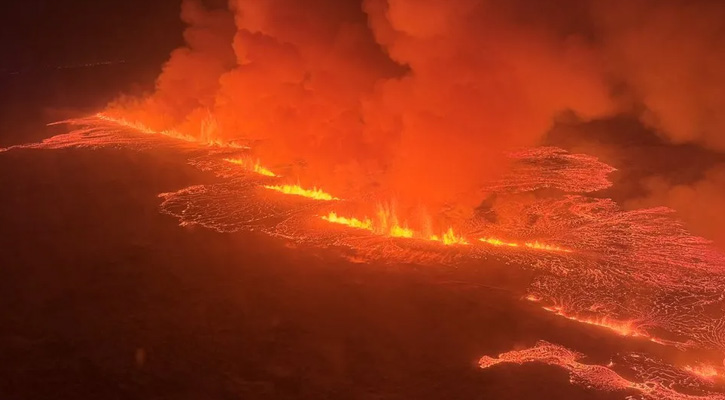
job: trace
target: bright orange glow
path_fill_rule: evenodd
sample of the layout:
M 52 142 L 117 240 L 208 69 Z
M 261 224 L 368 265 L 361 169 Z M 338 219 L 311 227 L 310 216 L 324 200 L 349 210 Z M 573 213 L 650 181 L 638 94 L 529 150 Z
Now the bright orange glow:
M 526 296 L 525 299 L 532 302 L 537 302 L 541 301 L 541 298 L 537 296 L 530 294 Z
M 517 247 L 520 245 L 519 244 L 511 242 L 506 242 L 499 239 L 493 238 L 480 238 L 479 241 L 495 246 L 499 247 L 504 246 L 513 247 Z
M 342 217 L 338 216 L 335 212 L 330 212 L 327 216 L 323 216 L 322 219 L 331 223 L 339 224 L 358 229 L 362 229 L 370 231 L 373 231 L 373 225 L 371 220 L 367 218 L 360 220 L 356 218 L 350 218 Z
M 690 384 L 678 380 L 680 369 L 672 365 L 638 356 L 624 359 L 629 366 L 631 378 L 625 378 L 612 369 L 615 364 L 611 359 L 606 365 L 591 364 L 580 361 L 586 357 L 583 353 L 577 352 L 556 344 L 540 341 L 533 347 L 510 351 L 500 354 L 496 357 L 484 356 L 479 360 L 479 367 L 485 369 L 500 365 L 510 364 L 519 365 L 529 363 L 542 363 L 562 368 L 569 373 L 571 383 L 580 384 L 587 388 L 594 388 L 611 391 L 636 391 L 640 393 L 636 396 L 627 397 L 650 400 L 723 400 L 722 392 L 711 391 L 716 387 L 708 385 Z M 687 394 L 677 391 L 677 387 L 699 389 L 701 393 L 697 395 Z M 653 374 L 652 369 L 658 372 Z
M 413 238 L 414 234 L 413 230 L 407 227 L 405 223 L 401 225 L 398 220 L 398 218 L 392 206 L 378 205 L 376 227 L 376 233 L 388 236 L 400 238 Z
M 439 241 L 446 245 L 468 245 L 469 243 L 465 237 L 458 235 L 454 232 L 453 228 L 449 228 L 440 238 L 437 234 L 430 237 L 430 239 L 434 241 Z
M 272 177 L 278 176 L 273 172 L 265 167 L 261 166 L 259 161 L 253 162 L 249 159 L 241 158 L 225 158 L 224 161 L 237 165 L 241 166 L 245 169 L 250 171 L 255 172 L 261 175 Z
M 383 207 L 379 207 L 376 222 L 366 217 L 362 219 L 336 216 L 338 215 L 332 211 L 328 216 L 322 218 L 329 222 L 345 225 L 350 227 L 372 231 L 382 235 L 401 238 L 426 238 L 426 236 L 421 234 L 406 226 L 399 223 L 396 215 L 388 209 Z M 544 244 L 537 241 L 521 244 L 514 242 L 509 242 L 494 238 L 480 238 L 479 241 L 497 247 L 525 247 L 536 250 L 550 251 L 571 252 L 571 250 L 565 249 L 557 246 Z M 441 235 L 431 235 L 427 237 L 429 240 L 441 243 L 445 245 L 469 245 L 470 243 L 465 237 L 456 233 L 452 228 L 448 228 L 448 230 Z M 287 193 L 288 189 L 283 189 Z M 281 189 L 274 189 L 282 191 Z
M 564 252 L 571 253 L 572 251 L 568 249 L 566 249 L 553 245 L 544 244 L 537 241 L 533 241 L 535 242 L 526 242 L 525 245 L 526 247 L 539 250 L 551 251 L 560 252 Z
M 393 237 L 406 238 L 413 238 L 415 232 L 411 229 L 406 227 L 400 226 L 396 224 L 391 227 L 390 226 L 389 235 Z
M 412 238 L 414 235 L 414 230 L 395 224 L 386 229 L 381 228 L 377 228 L 373 225 L 373 221 L 367 217 L 362 220 L 355 218 L 340 217 L 334 212 L 330 212 L 327 216 L 323 216 L 322 219 L 329 222 L 348 226 L 354 228 L 367 230 L 372 232 L 376 231 L 387 236 L 403 238 Z
M 380 235 L 401 238 L 418 238 L 423 239 L 425 236 L 418 233 L 404 224 L 400 224 L 396 216 L 383 207 L 379 207 L 376 222 L 367 217 L 360 219 L 352 217 L 344 217 L 338 216 L 336 212 L 331 212 L 327 215 L 320 218 L 331 223 L 339 224 L 358 229 L 362 229 L 374 232 Z M 462 236 L 457 235 L 451 227 L 441 236 L 433 235 L 428 239 L 447 245 L 460 245 L 469 244 L 467 240 Z
M 330 201 L 331 200 L 339 200 L 339 199 L 315 187 L 312 189 L 307 189 L 303 188 L 298 185 L 275 185 L 273 186 L 264 186 L 264 188 L 280 192 L 285 194 L 294 195 L 300 196 L 316 200 Z
M 683 369 L 693 374 L 706 379 L 713 379 L 719 377 L 720 375 L 715 367 L 709 365 L 705 365 L 701 364 L 696 366 L 685 366 Z
M 171 129 L 159 131 L 154 130 L 147 126 L 139 122 L 132 121 L 122 118 L 113 117 L 99 112 L 96 117 L 101 120 L 109 122 L 147 134 L 154 134 L 161 135 L 185 141 L 187 142 L 200 143 L 210 146 L 214 146 L 238 148 L 248 148 L 248 147 L 235 144 L 214 139 L 201 140 L 195 136 L 187 134 Z
M 583 318 L 566 314 L 561 307 L 542 307 L 546 310 L 573 321 L 605 328 L 609 329 L 622 336 L 638 337 L 641 336 L 649 337 L 648 335 L 637 330 L 634 326 L 634 321 L 620 321 L 611 319 L 606 317 L 592 318 Z
M 525 247 L 530 249 L 547 251 L 556 252 L 562 252 L 571 253 L 572 250 L 567 249 L 553 245 L 545 244 L 538 241 L 521 243 L 514 242 L 510 242 L 495 238 L 479 238 L 479 241 L 493 246 L 500 247 Z

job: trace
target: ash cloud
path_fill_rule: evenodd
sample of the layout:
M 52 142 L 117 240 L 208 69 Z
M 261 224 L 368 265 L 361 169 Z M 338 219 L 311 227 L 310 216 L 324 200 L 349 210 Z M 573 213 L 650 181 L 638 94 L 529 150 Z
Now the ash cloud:
M 663 205 L 674 209 L 692 232 L 711 240 L 721 249 L 725 249 L 725 214 L 722 210 L 722 206 L 725 202 L 725 165 L 718 165 L 708 170 L 702 178 L 690 184 L 676 184 L 664 177 L 658 176 L 647 178 L 644 183 L 647 193 L 640 197 L 630 200 L 626 205 L 630 208 L 639 208 L 661 206 Z
M 720 112 L 724 105 L 725 56 L 721 48 L 725 23 L 725 6 L 707 1 L 564 1 L 551 5 L 536 1 L 426 0 L 232 0 L 226 7 L 212 8 L 198 0 L 184 0 L 181 16 L 189 26 L 184 34 L 188 45 L 173 52 L 157 82 L 156 92 L 143 99 L 120 99 L 110 109 L 159 129 L 173 128 L 208 139 L 244 138 L 255 142 L 258 156 L 271 166 L 291 165 L 291 175 L 303 184 L 322 186 L 341 195 L 373 191 L 407 205 L 423 204 L 435 210 L 453 202 L 470 211 L 484 197 L 479 188 L 484 181 L 500 177 L 508 168 L 503 152 L 514 148 L 538 145 L 562 113 L 574 113 L 583 120 L 630 114 L 675 143 L 692 142 L 718 151 L 725 150 L 725 115 Z
M 725 3 L 705 0 L 688 1 L 680 0 L 657 1 L 653 0 L 625 1 L 593 1 L 594 21 L 599 30 L 603 50 L 607 56 L 608 67 L 627 88 L 627 95 L 637 108 L 644 124 L 654 128 L 663 136 L 675 143 L 695 143 L 717 151 L 725 151 L 725 90 L 725 46 Z

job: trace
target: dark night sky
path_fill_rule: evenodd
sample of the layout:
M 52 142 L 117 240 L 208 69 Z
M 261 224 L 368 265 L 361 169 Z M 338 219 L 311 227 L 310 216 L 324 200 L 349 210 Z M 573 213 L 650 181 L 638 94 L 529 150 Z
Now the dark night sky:
M 109 60 L 163 60 L 170 49 L 181 43 L 181 23 L 179 19 L 179 0 L 138 1 L 122 0 L 97 1 L 89 0 L 31 0 L 27 1 L 14 1 L 4 5 L 2 14 L 3 22 L 0 26 L 0 43 L 3 55 L 0 70 L 12 70 Z
M 168 58 L 170 51 L 183 43 L 179 0 L 111 0 L 105 1 L 83 0 L 31 0 L 9 2 L 3 5 L 0 24 L 0 139 L 0 146 L 40 139 L 49 135 L 44 124 L 101 109 L 120 93 L 137 93 L 151 90 L 163 64 Z M 86 67 L 82 65 L 112 61 L 112 64 Z

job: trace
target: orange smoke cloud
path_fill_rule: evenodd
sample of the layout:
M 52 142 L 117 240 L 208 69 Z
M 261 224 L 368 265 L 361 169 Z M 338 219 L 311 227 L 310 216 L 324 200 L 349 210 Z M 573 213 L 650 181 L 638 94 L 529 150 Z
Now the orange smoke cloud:
M 702 84 L 709 80 L 717 82 L 723 55 L 707 58 L 715 49 L 722 6 L 702 11 L 676 0 L 643 4 L 567 1 L 556 6 L 523 0 L 502 3 L 486 0 L 314 0 L 301 4 L 296 0 L 231 0 L 228 9 L 206 9 L 200 0 L 183 0 L 181 17 L 189 26 L 185 32 L 186 46 L 173 52 L 157 82 L 156 92 L 143 99 L 121 99 L 110 107 L 109 113 L 117 112 L 157 130 L 171 129 L 207 140 L 244 140 L 252 145 L 261 163 L 285 167 L 285 175 L 306 187 L 318 186 L 344 197 L 363 192 L 395 199 L 402 209 L 423 205 L 434 213 L 451 203 L 470 211 L 481 199 L 480 187 L 487 180 L 498 178 L 508 169 L 503 153 L 513 148 L 536 145 L 562 112 L 574 112 L 584 119 L 626 111 L 629 105 L 643 104 L 647 111 L 643 118 L 675 141 L 694 141 L 720 148 L 725 145 L 715 133 L 722 128 L 722 92 Z M 673 41 L 656 33 L 671 31 L 678 10 L 683 10 L 689 28 Z M 635 29 L 639 16 L 652 12 L 641 30 Z M 677 51 L 685 51 L 685 60 L 673 58 Z M 613 90 L 615 83 L 627 96 Z
M 725 151 L 725 95 L 725 54 L 722 43 L 725 39 L 725 3 L 703 0 L 686 1 L 670 0 L 624 1 L 601 1 L 592 3 L 603 44 L 613 74 L 628 87 L 628 96 L 642 108 L 641 118 L 644 123 L 658 130 L 660 134 L 676 143 L 696 143 L 718 151 Z
M 381 82 L 368 107 L 366 118 L 368 135 L 380 141 L 393 137 L 391 163 L 385 180 L 405 198 L 421 198 L 445 201 L 456 195 L 459 201 L 480 201 L 479 196 L 470 196 L 484 180 L 499 176 L 506 167 L 503 151 L 518 147 L 535 145 L 552 125 L 554 115 L 571 108 L 586 117 L 607 113 L 611 106 L 595 55 L 575 36 L 564 38 L 544 24 L 525 25 L 517 21 L 517 10 L 486 1 L 457 0 L 366 0 L 364 5 L 377 38 L 394 60 L 409 67 L 410 71 L 402 77 Z
M 714 241 L 721 248 L 725 248 L 725 214 L 722 210 L 722 206 L 725 202 L 725 166 L 720 165 L 708 171 L 703 178 L 691 184 L 673 184 L 662 178 L 658 177 L 650 178 L 645 181 L 645 186 L 648 192 L 645 196 L 630 201 L 627 206 L 634 208 L 665 206 L 674 209 L 690 230 L 697 234 Z

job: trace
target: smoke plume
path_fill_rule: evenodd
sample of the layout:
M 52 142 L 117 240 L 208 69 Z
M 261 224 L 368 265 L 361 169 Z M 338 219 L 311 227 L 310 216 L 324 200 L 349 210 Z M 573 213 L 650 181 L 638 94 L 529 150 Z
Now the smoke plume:
M 645 185 L 647 189 L 647 195 L 628 202 L 627 207 L 634 208 L 650 207 L 664 205 L 676 210 L 678 215 L 685 223 L 692 232 L 712 240 L 719 247 L 725 249 L 725 215 L 722 211 L 722 206 L 725 202 L 725 165 L 720 165 L 708 170 L 703 178 L 691 184 L 674 184 L 662 177 L 653 177 L 646 180 Z
M 186 46 L 173 52 L 157 82 L 155 92 L 142 99 L 120 99 L 109 109 L 159 129 L 173 128 L 204 139 L 252 141 L 258 157 L 267 165 L 284 168 L 302 184 L 322 186 L 342 196 L 358 192 L 377 193 L 405 205 L 424 205 L 435 210 L 448 203 L 471 209 L 482 199 L 481 183 L 501 176 L 507 170 L 505 151 L 539 143 L 561 113 L 575 113 L 583 120 L 630 112 L 674 142 L 692 142 L 725 151 L 725 115 L 719 112 L 724 105 L 725 55 L 721 48 L 725 15 L 724 6 L 706 1 L 563 1 L 553 5 L 537 1 L 433 0 L 231 0 L 227 7 L 209 9 L 199 0 L 182 1 Z

